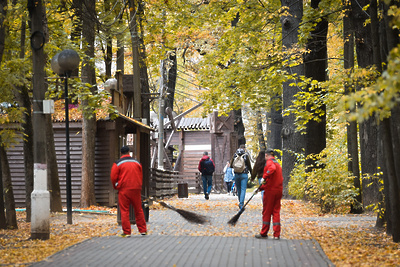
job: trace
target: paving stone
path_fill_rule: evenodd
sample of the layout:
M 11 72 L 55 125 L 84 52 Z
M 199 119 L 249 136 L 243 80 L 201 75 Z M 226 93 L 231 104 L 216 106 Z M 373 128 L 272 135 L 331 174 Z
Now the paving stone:
M 209 210 L 207 215 L 212 219 L 210 225 L 190 224 L 178 214 L 171 210 L 151 210 L 148 226 L 151 234 L 147 236 L 140 236 L 137 232 L 136 225 L 132 226 L 133 237 L 123 238 L 116 236 L 99 237 L 86 240 L 57 253 L 40 262 L 35 263 L 30 266 L 55 266 L 59 267 L 82 266 L 103 266 L 168 267 L 205 266 L 210 267 L 225 266 L 229 267 L 290 266 L 333 266 L 332 262 L 328 259 L 319 245 L 315 240 L 300 240 L 283 238 L 279 240 L 253 238 L 261 226 L 261 215 L 260 210 L 246 210 L 242 215 L 236 227 L 228 226 L 227 221 L 239 211 L 224 207 L 223 201 L 236 201 L 236 197 L 211 194 L 209 202 L 215 201 L 217 208 Z M 193 236 L 194 232 L 198 231 L 206 233 L 211 224 L 222 231 L 234 232 L 237 236 L 221 236 L 209 234 Z M 201 194 L 182 201 L 205 201 Z M 254 232 L 244 231 L 244 225 L 253 225 Z M 255 197 L 253 201 L 261 204 L 261 200 Z M 115 230 L 115 235 L 120 229 L 120 225 Z

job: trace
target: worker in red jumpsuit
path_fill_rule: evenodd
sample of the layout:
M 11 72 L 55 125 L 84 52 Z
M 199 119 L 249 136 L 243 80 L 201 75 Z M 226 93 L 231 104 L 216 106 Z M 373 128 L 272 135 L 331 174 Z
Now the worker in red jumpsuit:
M 111 181 L 113 186 L 118 192 L 118 200 L 121 217 L 121 222 L 123 233 L 119 235 L 122 237 L 131 237 L 131 229 L 129 211 L 130 204 L 133 205 L 136 224 L 141 235 L 147 235 L 147 228 L 142 207 L 141 194 L 143 179 L 142 166 L 138 161 L 131 157 L 129 153 L 130 151 L 129 147 L 123 146 L 121 149 L 121 158 L 114 163 L 111 170 Z
M 275 158 L 274 151 L 273 149 L 267 149 L 265 155 L 266 160 L 266 164 L 264 168 L 263 179 L 264 180 L 258 190 L 264 190 L 263 207 L 262 217 L 263 223 L 262 228 L 260 233 L 255 236 L 257 238 L 268 238 L 268 233 L 270 226 L 271 217 L 272 215 L 273 229 L 273 235 L 274 239 L 280 239 L 281 226 L 280 221 L 281 197 L 282 199 L 283 182 L 282 169 L 280 165 Z

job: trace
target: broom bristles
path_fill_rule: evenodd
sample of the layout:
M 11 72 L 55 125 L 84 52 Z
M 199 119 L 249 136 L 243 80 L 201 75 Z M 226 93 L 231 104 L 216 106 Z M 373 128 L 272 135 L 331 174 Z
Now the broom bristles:
M 191 223 L 204 224 L 209 221 L 207 216 L 201 215 L 193 212 L 180 209 L 176 209 L 176 208 L 166 203 L 161 201 L 157 201 L 158 203 L 164 207 L 168 208 L 177 212 L 185 219 L 189 222 Z
M 177 212 L 184 218 L 188 221 L 192 223 L 203 224 L 207 223 L 209 221 L 207 217 L 207 216 L 202 215 L 192 212 L 180 209 L 176 209 Z
M 235 226 L 239 219 L 242 213 L 243 213 L 243 209 L 241 209 L 238 213 L 229 220 L 228 223 L 229 224 L 233 226 Z

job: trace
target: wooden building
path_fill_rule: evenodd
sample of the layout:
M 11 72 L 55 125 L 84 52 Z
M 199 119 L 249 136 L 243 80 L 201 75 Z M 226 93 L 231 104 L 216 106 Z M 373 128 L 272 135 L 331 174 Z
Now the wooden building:
M 116 192 L 113 188 L 110 181 L 110 173 L 112 165 L 120 156 L 120 148 L 122 145 L 129 144 L 128 138 L 132 139 L 132 145 L 129 145 L 138 159 L 142 163 L 144 178 L 143 193 L 148 196 L 150 163 L 150 132 L 152 128 L 140 122 L 122 115 L 121 114 L 118 118 L 112 121 L 108 120 L 98 120 L 97 125 L 95 156 L 95 193 L 96 201 L 99 205 L 108 206 L 112 206 L 116 205 Z M 69 128 L 70 134 L 70 152 L 71 172 L 72 194 L 72 203 L 74 207 L 80 206 L 82 163 L 82 122 L 70 122 Z M 16 207 L 25 207 L 25 176 L 23 146 L 21 141 L 7 151 L 11 174 Z M 65 171 L 66 157 L 65 126 L 65 122 L 53 122 L 56 154 L 57 158 L 61 193 L 64 206 L 66 202 L 66 175 Z
M 210 157 L 214 160 L 216 167 L 214 175 L 214 183 L 217 191 L 223 190 L 223 184 L 222 180 L 223 170 L 226 163 L 231 158 L 237 147 L 237 136 L 234 130 L 234 116 L 233 112 L 225 116 L 218 116 L 218 112 L 214 111 L 208 118 L 182 118 L 175 123 L 176 128 L 174 131 L 170 123 L 165 129 L 165 142 L 168 147 L 173 147 L 177 155 L 164 160 L 164 168 L 178 171 L 181 178 L 189 184 L 189 191 L 195 192 L 200 190 L 193 188 L 199 184 L 199 176 L 198 165 L 204 151 L 208 152 Z M 158 128 L 156 123 L 155 128 Z

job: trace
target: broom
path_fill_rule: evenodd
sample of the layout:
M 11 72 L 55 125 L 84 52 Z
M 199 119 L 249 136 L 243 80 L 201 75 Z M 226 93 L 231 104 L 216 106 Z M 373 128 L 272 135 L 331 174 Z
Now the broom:
M 184 210 L 182 209 L 178 209 L 162 201 L 157 200 L 153 198 L 150 199 L 152 200 L 167 208 L 177 212 L 179 214 L 190 223 L 203 224 L 204 224 L 210 221 L 209 220 L 207 216 L 202 215 L 189 211 Z
M 261 186 L 261 184 L 253 193 L 252 195 L 245 204 L 236 215 L 231 218 L 228 222 L 229 225 L 235 226 L 241 215 L 244 212 L 245 208 L 247 205 L 251 200 L 258 192 Z

